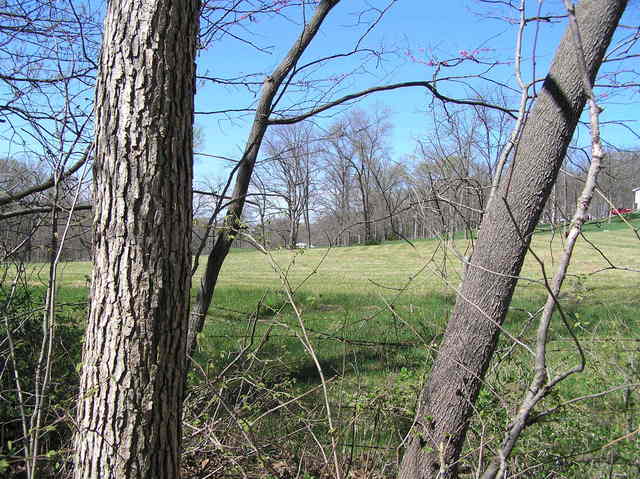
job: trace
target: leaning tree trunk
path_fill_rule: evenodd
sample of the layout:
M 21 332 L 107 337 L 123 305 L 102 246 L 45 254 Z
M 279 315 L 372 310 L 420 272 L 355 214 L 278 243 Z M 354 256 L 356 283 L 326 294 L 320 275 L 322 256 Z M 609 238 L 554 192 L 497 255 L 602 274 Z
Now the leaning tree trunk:
M 399 474 L 400 479 L 435 478 L 452 478 L 457 476 L 457 464 L 482 380 L 494 351 L 500 328 L 505 317 L 532 234 L 553 185 L 586 100 L 577 53 L 569 30 L 561 42 L 542 90 L 526 123 L 509 172 L 505 176 L 482 221 L 478 239 L 432 372 L 422 394 L 415 427 L 411 434 Z M 577 16 L 581 31 L 589 76 L 594 79 L 618 22 L 626 5 L 626 0 L 583 0 L 577 8 Z
M 269 125 L 274 101 L 278 92 L 317 33 L 325 18 L 340 0 L 321 0 L 317 4 L 313 15 L 282 61 L 264 81 L 256 108 L 256 112 L 253 123 L 239 166 L 231 202 L 224 219 L 224 226 L 217 235 L 212 249 L 208 256 L 207 264 L 202 277 L 197 295 L 195 309 L 190 321 L 188 340 L 188 350 L 191 355 L 195 349 L 197 336 L 203 329 L 207 313 L 211 304 L 220 271 L 232 244 L 242 226 L 241 219 L 254 168 L 264 136 Z
M 195 58 L 199 8 L 197 0 L 112 0 L 108 6 L 96 96 L 96 142 L 94 172 L 94 261 L 90 309 L 85 339 L 75 448 L 75 478 L 174 479 L 180 477 L 181 421 L 189 306 L 192 203 L 192 141 Z

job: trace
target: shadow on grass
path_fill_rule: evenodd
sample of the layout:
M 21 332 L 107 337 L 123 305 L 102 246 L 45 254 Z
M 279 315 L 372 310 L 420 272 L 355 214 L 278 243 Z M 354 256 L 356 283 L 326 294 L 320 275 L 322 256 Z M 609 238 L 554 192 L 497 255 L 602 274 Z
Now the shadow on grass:
M 391 309 L 378 296 L 345 293 L 315 294 L 303 290 L 296 292 L 296 302 L 301 311 L 305 329 L 326 378 L 335 376 L 350 377 L 361 376 L 372 377 L 385 375 L 407 367 L 423 368 L 431 353 L 432 345 L 438 342 L 446 323 L 453 299 L 451 295 L 409 295 L 397 298 Z M 220 369 L 236 354 L 248 344 L 261 345 L 255 354 L 264 360 L 278 361 L 289 377 L 308 385 L 318 383 L 320 379 L 316 365 L 303 344 L 304 332 L 290 305 L 283 301 L 283 296 L 277 291 L 265 292 L 257 289 L 221 288 L 216 293 L 216 299 L 200 341 L 202 347 L 197 359 Z M 255 307 L 262 300 L 260 308 Z
M 398 372 L 405 367 L 423 367 L 425 359 L 419 350 L 419 344 L 405 344 L 388 349 L 365 347 L 351 348 L 343 353 L 319 358 L 318 361 L 322 369 L 325 379 L 335 376 L 349 377 L 364 372 L 369 374 Z M 316 384 L 320 382 L 319 370 L 312 358 L 308 357 L 305 361 L 301 362 L 292 374 L 298 382 L 306 384 Z M 414 361 L 406 361 L 409 356 Z M 398 354 L 403 352 L 406 354 Z

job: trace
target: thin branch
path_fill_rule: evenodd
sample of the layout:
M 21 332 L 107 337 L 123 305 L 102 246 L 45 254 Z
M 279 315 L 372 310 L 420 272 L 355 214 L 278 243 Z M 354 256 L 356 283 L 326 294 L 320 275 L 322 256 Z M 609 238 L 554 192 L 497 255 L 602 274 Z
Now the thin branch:
M 268 120 L 268 125 L 281 125 L 297 123 L 318 114 L 345 103 L 377 92 L 390 91 L 402 88 L 419 87 L 426 88 L 438 99 L 442 101 L 456 104 L 480 106 L 501 111 L 516 119 L 515 111 L 502 106 L 476 100 L 471 100 L 457 99 L 441 94 L 435 86 L 430 81 L 412 81 L 373 87 L 351 94 L 347 95 L 301 114 L 296 116 L 276 119 L 272 118 Z

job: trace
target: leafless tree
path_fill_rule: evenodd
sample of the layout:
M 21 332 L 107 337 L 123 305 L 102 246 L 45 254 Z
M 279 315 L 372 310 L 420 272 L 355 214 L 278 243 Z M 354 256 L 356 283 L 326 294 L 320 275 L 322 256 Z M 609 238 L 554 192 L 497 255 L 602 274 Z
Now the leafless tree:
M 36 0 L 18 0 L 4 3 L 0 15 L 0 60 L 4 68 L 0 80 L 3 86 L 0 92 L 0 137 L 4 141 L 6 158 L 21 163 L 24 168 L 32 168 L 38 181 L 26 183 L 15 182 L 11 187 L 0 192 L 0 205 L 3 209 L 0 217 L 25 218 L 31 215 L 25 222 L 38 223 L 36 214 L 49 211 L 52 207 L 47 190 L 52 188 L 57 178 L 61 178 L 60 187 L 67 188 L 68 197 L 75 188 L 73 177 L 90 157 L 91 98 L 100 31 L 90 5 L 70 2 L 51 2 Z M 86 201 L 88 195 L 85 191 L 82 200 Z
M 317 173 L 315 143 L 312 125 L 305 123 L 272 128 L 265 142 L 265 152 L 267 157 L 258 164 L 254 182 L 259 182 L 262 191 L 269 195 L 264 197 L 269 203 L 272 214 L 276 216 L 283 213 L 288 222 L 288 233 L 285 244 L 288 248 L 295 248 L 299 240 L 299 229 L 302 221 L 305 225 L 310 236 L 310 211 L 315 200 L 316 177 Z
M 356 193 L 354 200 L 358 203 L 359 216 L 364 227 L 364 243 L 376 240 L 374 232 L 374 221 L 376 213 L 376 192 L 380 190 L 382 176 L 383 164 L 388 162 L 389 154 L 387 144 L 390 125 L 383 117 L 383 112 L 377 111 L 371 116 L 362 110 L 353 110 L 346 116 L 334 124 L 329 132 L 326 150 L 325 154 L 338 164 L 347 166 L 347 171 L 338 171 L 343 175 L 338 177 L 342 183 L 343 188 L 349 170 L 351 171 Z
M 404 236 L 405 231 L 403 231 L 401 217 L 401 213 L 408 207 L 409 195 L 406 185 L 407 176 L 405 167 L 401 162 L 394 163 L 391 159 L 383 157 L 381 167 L 373 170 L 373 178 L 376 189 L 376 196 L 380 205 L 380 210 L 384 212 L 384 220 L 383 225 L 386 231 L 383 239 L 398 239 Z
M 222 265 L 237 234 L 242 225 L 240 221 L 258 154 L 267 129 L 272 122 L 270 118 L 280 95 L 284 94 L 291 76 L 296 74 L 301 67 L 297 65 L 302 55 L 317 33 L 324 20 L 339 0 L 320 0 L 312 16 L 305 25 L 300 35 L 277 67 L 264 81 L 256 109 L 252 129 L 242 156 L 234 172 L 236 176 L 235 185 L 225 217 L 224 223 L 217 236 L 211 252 L 208 257 L 207 265 L 200 284 L 195 311 L 191 321 L 188 342 L 188 350 L 192 351 L 195 346 L 197 334 L 202 330 Z M 222 195 L 226 196 L 226 188 Z M 232 182 L 230 177 L 228 185 Z
M 477 396 L 494 349 L 532 234 L 557 175 L 587 99 L 582 70 L 591 86 L 626 4 L 623 0 L 599 1 L 583 0 L 576 11 L 584 48 L 578 50 L 570 30 L 565 33 L 545 81 L 518 139 L 518 147 L 511 163 L 485 213 L 476 245 L 457 296 L 456 304 L 435 363 L 421 396 L 419 410 L 399 474 L 400 478 L 457 477 L 459 457 Z
M 329 135 L 324 141 L 321 149 L 322 175 L 322 187 L 323 193 L 320 197 L 321 215 L 329 220 L 324 229 L 329 236 L 340 235 L 336 240 L 337 244 L 348 245 L 349 241 L 341 236 L 350 224 L 355 223 L 354 208 L 354 191 L 356 187 L 353 169 L 349 158 L 338 154 L 339 143 L 334 135 Z

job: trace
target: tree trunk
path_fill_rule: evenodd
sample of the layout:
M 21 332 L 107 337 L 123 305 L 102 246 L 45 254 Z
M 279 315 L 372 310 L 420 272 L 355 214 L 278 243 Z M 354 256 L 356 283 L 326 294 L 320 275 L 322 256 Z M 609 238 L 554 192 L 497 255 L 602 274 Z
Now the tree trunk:
M 181 422 L 189 305 L 192 207 L 192 140 L 195 61 L 199 6 L 196 0 L 175 2 L 166 0 L 112 0 L 108 6 L 96 98 L 96 142 L 94 170 L 94 243 L 95 247 L 90 309 L 85 338 L 75 448 L 75 478 L 174 479 L 180 477 Z
M 572 42 L 571 32 L 567 31 L 560 45 L 542 90 L 529 116 L 509 172 L 505 175 L 495 197 L 491 200 L 481 226 L 478 239 L 432 372 L 422 394 L 415 427 L 411 434 L 399 474 L 400 479 L 457 477 L 457 464 L 482 380 L 494 351 L 500 328 L 505 317 L 532 234 L 553 185 L 586 100 L 576 50 Z M 589 77 L 594 78 L 626 4 L 626 0 L 583 0 L 576 10 L 581 30 Z
M 296 213 L 292 211 L 292 215 L 289 219 L 289 223 L 288 248 L 291 249 L 295 249 L 298 242 L 298 236 L 299 226 L 298 217 Z
M 363 207 L 362 213 L 363 211 L 364 229 L 364 238 L 365 245 L 373 241 L 373 234 L 371 221 L 369 215 L 369 210 L 367 207 Z
M 341 0 L 321 0 L 317 5 L 312 17 L 281 62 L 269 76 L 264 80 L 253 123 L 238 170 L 232 198 L 224 220 L 224 226 L 218 234 L 213 247 L 208 257 L 207 265 L 202 277 L 196 300 L 196 310 L 191 317 L 187 342 L 190 354 L 195 350 L 197 336 L 203 329 L 206 316 L 210 306 L 219 274 L 234 239 L 241 227 L 241 218 L 255 163 L 266 131 L 270 123 L 269 119 L 277 93 L 318 31 L 322 23 L 331 10 Z

